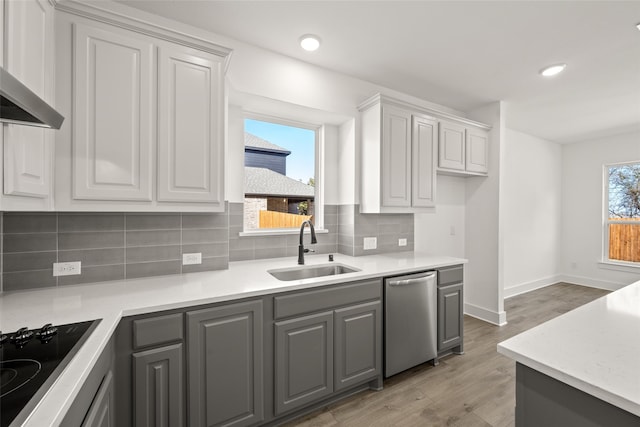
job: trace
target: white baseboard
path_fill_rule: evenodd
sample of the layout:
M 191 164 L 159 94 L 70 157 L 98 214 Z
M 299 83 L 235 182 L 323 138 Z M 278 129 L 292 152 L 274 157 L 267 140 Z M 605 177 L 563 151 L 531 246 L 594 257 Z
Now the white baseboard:
M 558 275 L 558 281 L 590 287 L 607 290 L 614 291 L 623 288 L 627 284 L 616 282 L 600 280 L 586 277 L 579 276 L 563 275 Z
M 504 289 L 503 297 L 506 299 L 538 289 L 555 284 L 555 283 L 562 282 L 606 290 L 613 291 L 623 288 L 627 284 L 615 282 L 595 279 L 586 277 L 566 275 L 559 274 L 545 278 L 521 284 Z M 464 313 L 468 315 L 495 325 L 502 326 L 507 324 L 506 315 L 506 311 L 498 312 L 494 311 L 468 303 L 464 303 Z
M 533 281 L 524 283 L 507 288 L 504 289 L 503 296 L 506 299 L 538 289 L 560 282 L 562 280 L 560 275 L 556 275 L 541 279 Z
M 507 324 L 506 315 L 506 311 L 498 312 L 489 310 L 469 303 L 464 303 L 464 314 L 468 315 L 492 324 L 500 326 L 503 326 Z

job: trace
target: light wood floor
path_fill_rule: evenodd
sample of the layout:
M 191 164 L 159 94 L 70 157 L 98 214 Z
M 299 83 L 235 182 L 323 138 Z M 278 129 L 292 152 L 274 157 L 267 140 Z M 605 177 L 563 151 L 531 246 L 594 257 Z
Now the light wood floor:
M 392 426 L 465 426 L 482 427 L 486 426 L 503 427 L 514 425 L 515 390 L 515 361 L 497 353 L 496 348 L 497 343 L 608 293 L 602 290 L 561 283 L 505 300 L 508 324 L 502 327 L 497 327 L 471 317 L 465 316 L 464 346 L 466 354 L 448 356 L 440 360 L 440 364 L 434 367 L 427 363 L 386 380 L 382 392 L 367 391 L 320 410 L 287 425 L 313 427 L 336 426 L 360 427 L 371 426 L 387 427 Z

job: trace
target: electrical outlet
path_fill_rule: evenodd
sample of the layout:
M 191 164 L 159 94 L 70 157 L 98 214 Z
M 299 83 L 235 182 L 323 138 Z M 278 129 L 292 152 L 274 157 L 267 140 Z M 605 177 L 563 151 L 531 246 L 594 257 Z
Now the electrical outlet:
M 398 246 L 407 246 L 407 239 L 405 238 L 400 238 L 398 241 Z
M 456 234 L 455 226 L 451 225 L 453 226 L 450 226 L 450 234 L 451 236 L 455 236 Z
M 377 247 L 377 238 L 375 237 L 365 237 L 363 240 L 363 249 L 365 250 L 369 250 L 376 249 Z
M 53 263 L 53 276 L 60 276 L 77 275 L 81 275 L 81 262 L 64 262 L 62 263 Z
M 187 265 L 200 264 L 202 263 L 202 257 L 201 253 L 187 253 L 183 254 L 183 265 Z

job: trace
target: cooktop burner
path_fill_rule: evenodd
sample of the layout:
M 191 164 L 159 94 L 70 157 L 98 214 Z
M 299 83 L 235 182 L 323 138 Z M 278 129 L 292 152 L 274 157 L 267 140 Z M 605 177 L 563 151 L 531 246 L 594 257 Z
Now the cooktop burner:
M 0 361 L 0 398 L 2 398 L 14 391 L 25 385 L 39 373 L 42 368 L 42 364 L 36 360 L 28 359 L 15 359 L 17 360 Z
M 12 334 L 4 335 L 0 332 L 0 427 L 12 427 L 22 423 L 37 404 L 95 327 L 99 321 L 90 321 L 80 323 L 61 325 L 56 327 L 49 324 L 37 330 L 29 330 L 24 327 Z

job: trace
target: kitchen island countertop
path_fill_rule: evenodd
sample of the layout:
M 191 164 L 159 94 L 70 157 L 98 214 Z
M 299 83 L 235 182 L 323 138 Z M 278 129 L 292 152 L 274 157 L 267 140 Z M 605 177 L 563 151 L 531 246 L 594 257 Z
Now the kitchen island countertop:
M 522 364 L 631 413 L 640 416 L 640 281 L 639 281 L 544 323 L 498 344 L 498 352 L 507 356 Z
M 465 259 L 428 255 L 411 252 L 402 252 L 393 254 L 356 257 L 335 254 L 335 262 L 358 268 L 358 272 L 318 278 L 289 281 L 280 281 L 271 276 L 266 270 L 296 267 L 296 260 L 291 257 L 250 261 L 231 262 L 227 270 L 123 280 L 90 284 L 56 287 L 0 294 L 0 329 L 6 333 L 16 330 L 21 327 L 38 328 L 47 323 L 63 324 L 95 319 L 103 319 L 48 391 L 23 425 L 27 427 L 55 426 L 59 425 L 104 348 L 109 341 L 122 317 L 205 304 L 230 301 L 288 291 L 305 289 L 353 281 L 401 274 L 466 263 Z M 328 263 L 326 255 L 306 256 L 307 265 Z

